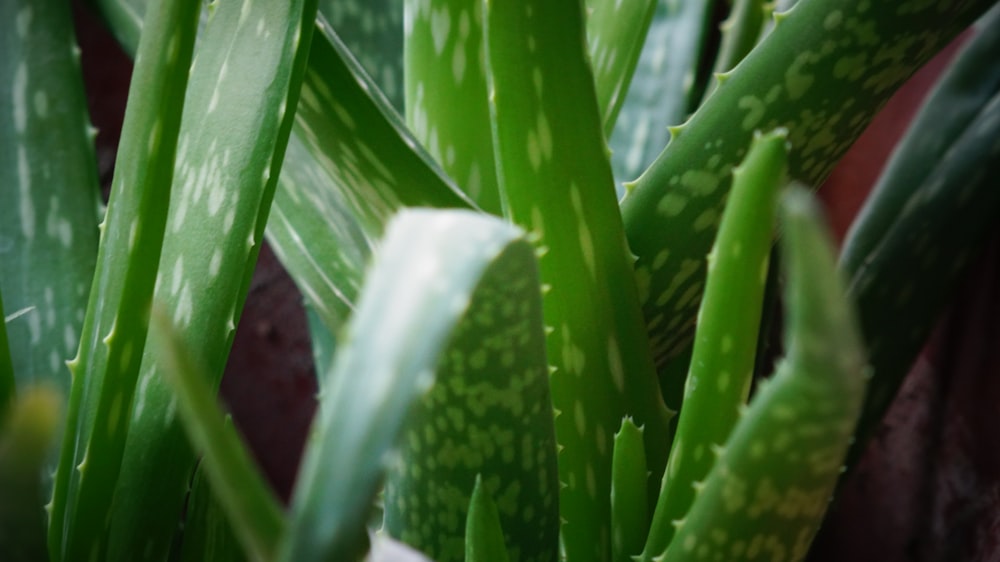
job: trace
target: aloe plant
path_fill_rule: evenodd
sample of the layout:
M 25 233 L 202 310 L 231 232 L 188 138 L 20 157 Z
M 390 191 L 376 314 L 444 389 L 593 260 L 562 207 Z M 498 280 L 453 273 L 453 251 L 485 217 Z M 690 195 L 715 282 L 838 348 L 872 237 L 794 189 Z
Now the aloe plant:
M 709 42 L 715 3 L 618 2 L 611 0 L 296 2 L 93 0 L 136 64 L 111 197 L 102 221 L 66 6 L 45 13 L 27 1 L 3 5 L 4 74 L 12 85 L 0 95 L 3 172 L 0 289 L 7 314 L 0 336 L 0 491 L 15 501 L 0 508 L 0 551 L 6 559 L 317 560 L 428 556 L 436 560 L 803 559 L 820 524 L 862 412 L 859 437 L 867 436 L 940 306 L 915 306 L 905 334 L 917 334 L 902 353 L 884 354 L 885 342 L 902 332 L 892 307 L 952 283 L 957 271 L 925 266 L 922 280 L 888 305 L 871 289 L 899 283 L 895 264 L 913 254 L 907 241 L 931 236 L 972 197 L 981 207 L 942 242 L 959 249 L 982 237 L 998 201 L 973 170 L 996 157 L 994 145 L 975 141 L 995 134 L 994 83 L 983 78 L 979 103 L 944 128 L 954 151 L 926 156 L 932 180 L 912 186 L 904 156 L 886 178 L 839 272 L 812 197 L 796 182 L 815 187 L 905 77 L 994 4 L 804 0 L 766 20 L 763 2 L 733 2 L 717 50 Z M 321 396 L 293 498 L 282 507 L 214 397 L 264 234 L 299 285 L 310 310 Z M 786 300 L 785 360 L 750 397 L 774 232 L 780 233 Z M 985 24 L 953 84 L 971 81 L 991 54 L 994 26 Z M 65 421 L 46 529 L 41 497 L 50 494 L 43 470 L 61 404 Z M 671 124 L 669 142 L 650 135 L 657 123 Z M 631 181 L 619 202 L 614 171 Z M 869 371 L 878 397 L 864 399 Z M 41 379 L 65 392 L 31 389 Z M 52 88 L 69 93 L 57 109 Z

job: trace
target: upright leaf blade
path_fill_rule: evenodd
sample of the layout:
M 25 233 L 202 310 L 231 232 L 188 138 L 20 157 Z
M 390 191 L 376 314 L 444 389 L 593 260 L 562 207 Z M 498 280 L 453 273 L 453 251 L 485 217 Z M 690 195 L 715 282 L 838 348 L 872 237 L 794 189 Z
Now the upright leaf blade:
M 783 187 L 786 164 L 785 131 L 778 131 L 756 137 L 745 160 L 733 172 L 733 191 L 723 215 L 717 239 L 709 256 L 705 296 L 699 314 L 699 322 L 676 433 L 653 518 L 652 528 L 641 559 L 648 562 L 664 550 L 673 536 L 671 522 L 683 518 L 695 497 L 694 484 L 703 480 L 713 465 L 712 449 L 724 443 L 732 430 L 747 399 L 752 377 L 779 190 Z
M 404 4 L 405 15 L 404 56 L 407 125 L 442 167 L 482 209 L 495 214 L 500 214 L 500 200 L 497 183 L 491 132 L 485 69 L 483 65 L 482 0 L 407 0 Z
M 498 220 L 463 211 L 438 212 L 414 209 L 403 213 L 391 223 L 352 319 L 349 335 L 339 349 L 332 369 L 328 373 L 313 435 L 304 458 L 292 504 L 290 528 L 279 559 L 292 561 L 358 559 L 367 548 L 365 518 L 404 424 L 414 404 L 432 386 L 442 350 L 492 264 L 532 254 L 520 231 Z
M 46 382 L 59 389 L 66 400 L 70 389 L 70 377 L 64 363 L 76 352 L 97 254 L 99 190 L 93 142 L 73 28 L 71 5 L 62 1 L 10 0 L 0 5 L 0 85 L 0 153 L 0 280 L 8 313 L 31 308 L 7 326 L 14 372 L 22 384 Z
M 642 439 L 642 431 L 626 416 L 614 438 L 611 496 L 612 552 L 614 562 L 632 562 L 641 551 L 649 530 L 648 478 L 645 449 Z
M 83 560 L 103 557 L 115 486 L 119 473 L 129 425 L 128 413 L 135 388 L 147 329 L 148 315 L 164 233 L 177 141 L 200 4 L 194 0 L 154 2 L 149 11 L 148 32 L 139 45 L 138 58 L 142 61 L 133 74 L 107 215 L 103 223 L 96 270 L 78 354 L 69 365 L 74 377 L 53 497 L 49 535 L 50 556 L 55 560 Z
M 217 389 L 252 275 L 291 126 L 314 27 L 315 0 L 300 0 L 293 2 L 228 2 L 217 5 L 199 41 L 187 96 L 176 166 L 176 198 L 172 201 L 155 297 L 164 305 L 194 357 L 212 377 L 206 384 Z M 195 460 L 177 419 L 173 394 L 163 379 L 157 355 L 146 352 L 119 484 L 116 516 L 112 526 L 110 559 L 129 559 L 138 551 L 152 558 L 165 553 L 173 536 Z
M 225 422 L 209 382 L 213 378 L 197 364 L 180 335 L 162 311 L 155 311 L 152 319 L 151 338 L 165 375 L 177 396 L 179 412 L 187 434 L 194 447 L 203 453 L 202 467 L 221 506 L 224 510 L 236 536 L 251 559 L 265 561 L 273 559 L 284 529 L 284 517 L 279 502 L 264 480 L 232 425 Z
M 652 162 L 670 138 L 668 128 L 684 122 L 690 109 L 697 66 L 710 30 L 709 22 L 712 11 L 713 1 L 687 2 L 673 2 L 669 0 L 658 0 L 650 26 L 638 61 L 636 74 L 610 137 L 615 175 L 618 180 L 633 180 Z
M 193 478 L 185 516 L 184 533 L 179 558 L 180 562 L 202 562 L 208 560 L 215 562 L 242 562 L 247 559 L 239 542 L 234 535 L 233 529 L 223 509 L 214 495 L 204 470 L 199 466 Z
M 802 190 L 788 193 L 783 209 L 783 263 L 788 266 L 788 322 L 785 339 L 786 356 L 772 379 L 761 386 L 724 447 L 716 451 L 718 458 L 706 480 L 698 486 L 698 495 L 662 559 L 667 562 L 684 561 L 694 557 L 748 560 L 802 560 L 822 520 L 852 434 L 864 394 L 866 375 L 862 346 L 843 282 L 835 269 L 831 242 L 819 224 L 819 215 L 811 196 Z
M 643 0 L 624 2 L 613 0 L 587 0 L 587 41 L 593 68 L 596 91 L 606 136 L 610 136 L 615 124 L 619 110 L 624 102 L 657 6 L 657 0 Z
M 513 221 L 531 231 L 539 248 L 541 278 L 550 288 L 543 300 L 546 322 L 553 330 L 547 341 L 549 357 L 556 369 L 550 380 L 554 406 L 560 413 L 556 420 L 557 437 L 561 446 L 559 468 L 564 487 L 560 497 L 564 516 L 563 539 L 569 559 L 602 560 L 610 557 L 610 493 L 612 436 L 626 413 L 643 425 L 651 472 L 657 480 L 665 464 L 668 414 L 660 397 L 638 304 L 637 291 L 617 209 L 600 114 L 584 43 L 581 5 L 575 0 L 558 1 L 486 2 L 487 58 L 491 79 L 494 133 L 504 206 Z

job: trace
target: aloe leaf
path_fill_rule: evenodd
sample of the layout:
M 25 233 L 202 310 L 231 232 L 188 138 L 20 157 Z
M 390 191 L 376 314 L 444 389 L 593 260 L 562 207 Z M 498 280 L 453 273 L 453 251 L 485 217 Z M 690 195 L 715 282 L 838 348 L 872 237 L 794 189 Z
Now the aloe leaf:
M 524 252 L 506 254 L 488 269 L 442 352 L 436 369 L 435 384 L 413 409 L 402 434 L 396 461 L 387 476 L 384 499 L 384 530 L 440 562 L 462 561 L 469 496 L 478 475 L 497 508 L 512 561 L 556 561 L 558 554 L 559 523 L 558 476 L 549 375 L 537 266 L 533 252 L 525 248 Z
M 896 218 L 908 199 L 925 184 L 926 178 L 934 173 L 942 158 L 980 117 L 983 108 L 1000 88 L 1000 8 L 995 8 L 975 25 L 978 32 L 951 64 L 922 105 L 880 176 L 879 180 L 852 224 L 844 242 L 840 259 L 841 267 L 852 274 L 865 266 L 865 260 L 896 222 Z
M 967 127 L 935 155 L 926 154 L 918 139 L 927 137 L 929 127 L 940 128 L 937 123 L 921 118 L 914 123 L 897 158 L 919 164 L 918 155 L 922 153 L 937 163 L 915 185 L 897 183 L 910 174 L 909 168 L 892 168 L 880 181 L 874 199 L 876 207 L 861 215 L 862 220 L 876 221 L 891 220 L 891 226 L 863 227 L 854 231 L 872 233 L 885 228 L 878 245 L 858 236 L 850 240 L 850 246 L 870 247 L 853 272 L 850 289 L 859 304 L 862 325 L 874 374 L 858 428 L 859 444 L 852 449 L 849 465 L 857 461 L 864 449 L 862 445 L 873 434 L 943 310 L 947 306 L 978 251 L 996 229 L 1000 202 L 995 180 L 1000 168 L 1000 81 L 994 80 L 994 93 L 987 99 L 973 91 L 967 95 L 979 98 L 980 110 L 967 119 Z M 1000 35 L 994 24 L 969 46 L 968 57 L 963 55 L 954 71 L 964 73 L 970 64 L 979 67 L 978 75 L 988 75 L 991 66 L 996 73 Z M 922 112 L 947 111 L 950 90 L 959 105 L 963 89 L 955 82 L 961 78 L 951 74 Z M 990 56 L 978 49 L 990 46 Z
M 372 240 L 380 238 L 387 217 L 403 206 L 467 207 L 473 206 L 419 147 L 404 125 L 333 32 L 320 18 L 314 38 L 289 152 L 274 203 L 273 216 L 267 231 L 268 239 L 306 298 L 307 304 L 316 311 L 332 334 L 336 335 L 351 310 L 359 288 L 363 267 L 371 251 Z
M 216 562 L 241 562 L 247 559 L 236 537 L 224 510 L 213 493 L 204 467 L 200 464 L 194 475 L 185 513 L 184 531 L 178 559 L 182 562 L 201 562 L 209 560 Z M 225 421 L 227 431 L 235 431 L 231 425 L 231 418 L 227 416 Z
M 576 0 L 559 2 L 487 3 L 486 10 L 487 60 L 491 78 L 494 136 L 505 210 L 514 222 L 530 230 L 537 243 L 542 282 L 550 287 L 543 300 L 546 323 L 553 329 L 547 340 L 549 359 L 556 368 L 550 380 L 554 406 L 560 413 L 555 422 L 560 446 L 561 510 L 566 520 L 562 533 L 568 558 L 606 560 L 610 555 L 611 436 L 627 413 L 645 426 L 644 436 L 651 471 L 658 479 L 665 465 L 668 415 L 659 394 L 638 303 L 637 291 L 617 209 L 599 109 L 584 45 L 582 11 Z
M 481 477 L 477 475 L 469 504 L 465 532 L 465 544 L 464 561 L 469 562 L 508 562 L 509 560 L 499 513 L 495 503 L 483 484 Z
M 0 291 L 0 317 L 3 321 L 0 325 L 0 420 L 4 420 L 8 408 L 13 401 L 16 394 L 16 385 L 10 351 L 6 327 L 7 322 L 7 318 L 4 314 L 2 291 Z
M 26 388 L 5 413 L 0 411 L 0 496 L 3 500 L 0 504 L 0 551 L 7 562 L 32 562 L 48 559 L 45 528 L 46 519 L 43 507 L 45 491 L 42 478 L 44 464 L 59 428 L 61 404 L 64 399 L 56 389 L 46 386 Z
M 627 93 L 657 6 L 657 0 L 646 0 L 623 2 L 612 0 L 587 0 L 587 36 L 589 53 L 591 58 L 598 101 L 603 119 L 605 135 L 610 136 Z
M 147 329 L 148 315 L 164 233 L 175 152 L 200 4 L 193 0 L 182 2 L 155 2 L 149 10 L 149 33 L 140 43 L 138 57 L 144 60 L 133 73 L 107 215 L 103 223 L 95 274 L 77 356 L 68 364 L 74 378 L 69 402 L 66 428 L 55 482 L 49 532 L 49 551 L 54 560 L 81 560 L 103 556 L 114 488 L 119 472 L 129 426 L 128 414 L 137 380 Z
M 843 282 L 835 268 L 832 243 L 820 224 L 818 210 L 809 193 L 796 189 L 786 195 L 783 207 L 783 262 L 787 268 L 788 288 L 786 294 L 788 309 L 785 342 L 786 355 L 772 379 L 762 384 L 723 448 L 716 449 L 717 461 L 705 481 L 696 485 L 697 497 L 684 519 L 675 523 L 678 531 L 662 559 L 666 562 L 717 558 L 737 560 L 802 560 L 824 515 L 862 403 L 867 377 L 859 334 Z
M 714 74 L 722 74 L 730 71 L 750 52 L 760 38 L 764 28 L 765 16 L 771 14 L 771 7 L 762 0 L 735 0 L 725 21 L 720 25 L 721 39 L 713 70 Z M 706 98 L 717 86 L 717 80 L 712 80 L 707 86 L 705 93 Z
M 403 0 L 320 0 L 319 9 L 350 51 L 354 53 L 365 70 L 397 111 L 402 111 L 404 102 L 403 73 Z
M 490 273 L 491 267 L 532 254 L 520 231 L 504 222 L 466 211 L 406 210 L 390 223 L 354 313 L 346 340 L 341 344 L 332 369 L 328 370 L 315 427 L 303 460 L 292 505 L 290 526 L 279 559 L 297 561 L 358 559 L 367 548 L 365 518 L 411 410 L 434 384 L 435 370 L 456 325 L 476 298 L 477 288 Z
M 915 69 L 994 3 L 988 0 L 942 6 L 824 0 L 796 4 L 789 12 L 777 15 L 779 25 L 730 73 L 722 78 L 722 83 L 683 127 L 675 128 L 669 145 L 637 182 L 621 204 L 630 248 L 638 255 L 637 276 L 643 281 L 642 302 L 658 366 L 690 345 L 704 281 L 703 257 L 710 247 L 730 184 L 729 171 L 742 157 L 754 131 L 787 127 L 792 148 L 789 157 L 789 176 L 808 185 L 818 184 L 862 131 L 878 109 Z
M 616 562 L 631 562 L 641 552 L 649 529 L 648 500 L 648 473 L 646 469 L 646 456 L 642 436 L 642 429 L 636 426 L 630 418 L 626 417 L 614 438 L 612 464 L 611 507 L 612 541 L 612 559 Z
M 172 201 L 155 297 L 166 309 L 196 361 L 211 375 L 206 384 L 217 389 L 256 260 L 290 129 L 314 26 L 315 2 L 306 0 L 295 2 L 228 2 L 217 5 L 200 39 L 187 94 L 176 167 L 176 197 Z M 165 553 L 175 528 L 195 458 L 175 417 L 176 401 L 164 378 L 156 353 L 148 352 L 142 358 L 142 369 L 116 500 L 116 515 L 112 525 L 109 559 L 130 559 L 138 551 L 151 558 Z
M 638 61 L 635 75 L 610 137 L 615 177 L 620 180 L 631 180 L 637 177 L 654 159 L 669 140 L 668 127 L 682 123 L 688 114 L 693 96 L 696 70 L 710 30 L 709 23 L 713 10 L 714 1 L 682 2 L 659 0 Z
M 360 224 L 340 192 L 329 187 L 333 180 L 324 168 L 309 161 L 313 156 L 297 134 L 289 139 L 286 160 L 301 165 L 286 165 L 281 173 L 265 234 L 278 259 L 289 272 L 303 296 L 308 309 L 314 312 L 333 340 L 353 309 L 366 264 L 372 251 L 372 242 L 364 226 Z M 330 362 L 317 362 L 321 373 Z
M 486 77 L 482 55 L 482 0 L 405 0 L 404 5 L 404 69 L 407 125 L 440 165 L 482 209 L 495 214 L 501 213 L 491 134 Z
M 0 82 L 0 147 L 0 237 L 0 281 L 8 313 L 29 309 L 7 325 L 13 369 L 21 384 L 44 382 L 52 383 L 65 397 L 69 395 L 70 379 L 65 363 L 76 351 L 97 253 L 99 189 L 93 142 L 69 3 L 58 1 L 10 0 L 0 4 Z
M 307 305 L 316 310 L 333 334 L 338 333 L 357 293 L 360 268 L 357 256 L 368 256 L 370 240 L 379 239 L 386 220 L 399 206 L 475 207 L 425 153 L 379 90 L 320 14 L 317 21 L 293 133 L 273 205 L 275 214 L 287 218 L 287 226 L 268 228 L 268 239 L 307 299 Z M 103 12 L 120 40 L 139 35 L 131 13 L 142 10 L 146 0 L 94 0 Z M 296 233 L 320 232 L 306 252 Z M 325 260 L 334 263 L 331 267 L 345 272 L 345 279 L 325 273 Z M 360 244 L 357 235 L 368 239 Z
M 156 310 L 151 319 L 151 334 L 152 348 L 159 359 L 164 374 L 176 395 L 180 417 L 192 446 L 203 454 L 201 465 L 211 485 L 213 493 L 225 512 L 234 532 L 251 560 L 272 560 L 286 525 L 280 504 L 258 470 L 233 426 L 226 423 L 217 403 L 214 390 L 208 383 L 214 378 L 196 360 L 179 332 L 161 310 Z
M 719 228 L 717 239 L 708 258 L 708 277 L 699 317 L 698 328 L 676 433 L 653 518 L 652 526 L 641 560 L 651 560 L 665 549 L 673 536 L 671 522 L 683 518 L 695 497 L 693 484 L 704 479 L 713 465 L 712 449 L 723 444 L 732 430 L 747 399 L 752 377 L 779 190 L 783 186 L 786 166 L 786 132 L 781 130 L 756 137 L 746 158 L 733 172 L 733 189 Z

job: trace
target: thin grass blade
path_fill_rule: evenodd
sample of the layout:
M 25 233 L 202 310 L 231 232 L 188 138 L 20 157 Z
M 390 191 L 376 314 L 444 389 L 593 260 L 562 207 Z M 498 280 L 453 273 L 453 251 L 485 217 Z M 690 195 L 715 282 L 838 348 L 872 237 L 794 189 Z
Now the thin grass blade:
M 285 528 L 284 514 L 279 502 L 255 465 L 248 451 L 232 425 L 226 423 L 217 402 L 215 389 L 209 384 L 213 377 L 199 364 L 163 310 L 156 310 L 151 321 L 151 336 L 152 348 L 160 359 L 164 374 L 176 395 L 180 417 L 193 448 L 202 453 L 201 465 L 211 486 L 212 492 L 225 513 L 234 533 L 250 559 L 264 561 L 273 559 Z
M 205 471 L 200 464 L 193 478 L 185 516 L 184 534 L 179 557 L 180 562 L 241 562 L 248 559 L 242 548 L 222 507 L 213 493 Z M 231 427 L 231 418 L 226 417 L 227 430 L 235 432 Z

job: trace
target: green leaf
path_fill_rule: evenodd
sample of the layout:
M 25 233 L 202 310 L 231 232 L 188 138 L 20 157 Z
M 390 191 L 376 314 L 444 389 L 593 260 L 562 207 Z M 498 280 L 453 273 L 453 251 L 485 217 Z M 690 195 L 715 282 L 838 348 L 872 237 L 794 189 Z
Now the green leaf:
M 9 346 L 6 325 L 8 320 L 4 313 L 2 291 L 0 291 L 0 317 L 3 321 L 0 325 L 0 420 L 5 419 L 7 411 L 14 399 L 16 394 L 16 386 Z
M 214 390 L 209 384 L 213 377 L 197 361 L 163 310 L 159 309 L 153 313 L 151 333 L 152 349 L 159 359 L 164 375 L 175 393 L 181 420 L 194 449 L 202 453 L 202 467 L 210 483 L 215 497 L 225 512 L 234 533 L 251 559 L 264 561 L 273 559 L 284 530 L 285 521 L 279 501 L 266 483 L 232 425 L 226 423 L 217 403 Z
M 307 300 L 335 336 L 352 309 L 373 241 L 381 236 L 386 220 L 401 206 L 469 207 L 473 206 L 420 149 L 401 121 L 357 63 L 321 18 L 315 34 L 292 137 L 267 232 L 271 244 Z
M 0 414 L 0 499 L 0 551 L 7 562 L 34 562 L 48 559 L 45 528 L 46 516 L 42 508 L 45 491 L 43 484 L 44 464 L 59 429 L 61 396 L 53 387 L 41 386 L 25 389 L 17 400 L 13 401 L 5 414 Z
M 478 476 L 482 478 L 485 490 L 496 502 L 512 561 L 555 561 L 558 554 L 559 522 L 557 458 L 538 271 L 533 251 L 524 243 L 516 252 L 512 249 L 487 270 L 456 324 L 437 365 L 434 385 L 415 406 L 400 437 L 398 457 L 387 477 L 384 500 L 384 530 L 418 549 L 440 562 L 462 561 L 469 495 Z M 457 307 L 464 298 L 461 294 L 455 296 Z
M 208 560 L 215 562 L 242 562 L 247 559 L 219 502 L 213 493 L 205 470 L 200 464 L 194 475 L 185 513 L 184 529 L 179 560 L 183 562 L 202 562 Z M 234 431 L 231 427 L 231 418 L 226 417 L 227 431 Z
M 319 9 L 350 51 L 354 53 L 365 70 L 397 111 L 403 111 L 403 0 L 320 0 Z
M 721 38 L 713 70 L 713 74 L 721 74 L 731 71 L 752 49 L 756 44 L 764 29 L 765 17 L 771 15 L 772 5 L 768 5 L 762 0 L 735 0 L 732 4 L 728 17 L 720 26 Z M 718 86 L 718 79 L 712 81 L 707 86 L 705 93 L 705 98 Z
M 209 376 L 205 383 L 217 389 L 254 269 L 291 126 L 314 27 L 315 1 L 303 0 L 295 2 L 228 2 L 217 4 L 199 40 L 187 95 L 176 165 L 175 197 L 171 203 L 155 298 L 162 303 L 191 353 Z M 131 560 L 137 551 L 154 558 L 167 551 L 181 512 L 184 494 L 196 461 L 176 417 L 174 394 L 166 385 L 156 353 L 148 352 L 142 358 L 142 371 L 116 499 L 116 514 L 112 524 L 109 560 Z
M 405 16 L 404 51 L 406 106 L 407 125 L 440 165 L 482 209 L 495 214 L 500 214 L 500 203 L 491 133 L 486 74 L 482 57 L 482 0 L 406 0 L 404 4 Z
M 942 159 L 953 146 L 957 146 L 972 125 L 981 121 L 983 109 L 1000 89 L 1000 8 L 995 8 L 978 23 L 976 36 L 962 50 L 928 96 L 881 174 L 877 184 L 856 217 L 845 239 L 840 259 L 841 267 L 852 274 L 858 271 L 892 227 L 908 200 L 926 184 L 926 180 L 940 166 Z
M 671 143 L 637 182 L 621 204 L 629 245 L 637 256 L 636 273 L 642 282 L 641 298 L 658 366 L 690 345 L 705 276 L 703 257 L 710 249 L 725 198 L 730 190 L 730 171 L 742 157 L 755 130 L 789 129 L 789 176 L 810 186 L 820 183 L 869 122 L 872 116 L 912 72 L 989 7 L 992 0 L 942 5 L 922 3 L 906 4 L 844 0 L 817 0 L 801 3 L 779 17 L 777 27 L 726 78 L 684 126 L 673 130 Z
M 465 532 L 465 544 L 464 561 L 469 562 L 508 562 L 507 548 L 505 544 L 503 529 L 497 507 L 490 494 L 482 483 L 481 477 L 477 475 L 469 504 Z
M 62 393 L 64 401 L 69 394 L 70 378 L 64 363 L 76 352 L 97 254 L 99 190 L 93 143 L 94 131 L 90 126 L 70 5 L 63 1 L 39 0 L 11 0 L 0 3 L 0 84 L 0 138 L 0 223 L 0 281 L 8 313 L 29 309 L 7 325 L 14 373 L 22 384 L 49 382 Z
M 921 109 L 846 240 L 841 266 L 851 275 L 850 291 L 859 304 L 862 325 L 874 374 L 859 424 L 857 445 L 852 448 L 848 464 L 857 462 L 869 437 L 873 435 L 924 344 L 983 245 L 997 229 L 997 217 L 1000 212 L 1000 193 L 994 182 L 1000 168 L 1000 78 L 1000 9 L 995 8 L 979 27 L 979 35 L 971 41 Z
M 682 123 L 687 117 L 694 93 L 695 73 L 710 31 L 710 23 L 714 1 L 683 1 L 658 0 L 654 15 L 641 52 L 633 81 L 610 138 L 615 176 L 619 180 L 633 180 L 650 164 L 670 139 L 668 127 Z
M 49 554 L 55 561 L 103 558 L 114 490 L 125 448 L 129 408 L 134 392 L 146 336 L 148 316 L 165 227 L 177 141 L 200 4 L 194 0 L 154 3 L 149 11 L 148 33 L 140 43 L 138 57 L 143 61 L 133 73 L 107 214 L 104 219 L 94 278 L 77 356 L 68 364 L 74 376 L 53 498 L 49 534 Z
M 491 77 L 494 134 L 505 210 L 516 224 L 530 230 L 538 248 L 542 281 L 548 288 L 543 300 L 546 323 L 553 329 L 547 341 L 549 359 L 556 368 L 550 381 L 554 406 L 560 413 L 555 422 L 560 446 L 561 510 L 566 520 L 562 533 L 568 559 L 604 560 L 610 557 L 610 503 L 612 435 L 626 414 L 644 425 L 648 462 L 657 482 L 665 464 L 668 415 L 660 396 L 638 303 L 637 289 L 617 207 L 600 114 L 584 43 L 581 6 L 574 0 L 557 1 L 489 2 L 486 7 L 487 60 Z
M 613 561 L 618 562 L 631 562 L 642 550 L 649 529 L 648 478 L 645 449 L 642 439 L 642 429 L 638 428 L 630 418 L 626 417 L 614 438 L 612 468 L 611 503 L 612 547 Z
M 604 126 L 605 135 L 610 136 L 620 109 L 624 102 L 657 6 L 657 0 L 647 0 L 624 2 L 613 0 L 587 0 L 585 4 L 588 12 L 586 23 L 588 47 L 593 69 L 596 92 Z
M 317 20 L 293 131 L 274 202 L 275 224 L 283 216 L 285 225 L 268 227 L 268 239 L 306 297 L 308 306 L 315 308 L 333 334 L 338 333 L 356 295 L 362 266 L 358 256 L 368 256 L 368 244 L 380 237 L 386 221 L 400 206 L 475 207 L 420 147 L 388 102 L 321 15 Z M 139 35 L 138 22 L 131 15 L 143 11 L 146 0 L 94 0 L 128 51 L 130 37 Z M 324 270 L 330 262 L 332 270 L 343 272 L 344 278 Z M 307 251 L 302 240 L 311 240 Z
M 784 184 L 786 164 L 786 132 L 780 130 L 756 137 L 746 158 L 733 172 L 733 189 L 719 228 L 717 239 L 708 258 L 708 275 L 689 372 L 686 381 L 677 430 L 642 560 L 650 561 L 665 549 L 672 537 L 672 521 L 683 518 L 695 497 L 693 484 L 703 480 L 713 465 L 712 449 L 724 443 L 738 419 L 740 410 L 746 402 L 751 384 L 779 190 Z
M 783 263 L 787 268 L 788 287 L 786 298 L 788 309 L 785 342 L 786 356 L 771 380 L 762 384 L 723 448 L 714 450 L 717 460 L 704 482 L 696 484 L 697 497 L 684 519 L 675 523 L 678 531 L 662 559 L 666 562 L 719 558 L 737 560 L 802 560 L 822 519 L 841 468 L 864 395 L 866 376 L 861 342 L 844 284 L 835 267 L 832 244 L 820 224 L 815 202 L 807 192 L 797 189 L 788 193 L 783 205 Z
M 401 213 L 389 226 L 353 316 L 346 341 L 340 345 L 333 368 L 327 372 L 314 429 L 303 460 L 291 509 L 291 525 L 279 559 L 297 561 L 358 559 L 367 548 L 365 519 L 404 425 L 415 403 L 431 389 L 441 354 L 470 302 L 475 302 L 477 288 L 489 274 L 491 266 L 532 254 L 520 231 L 501 221 L 465 211 L 412 210 Z

